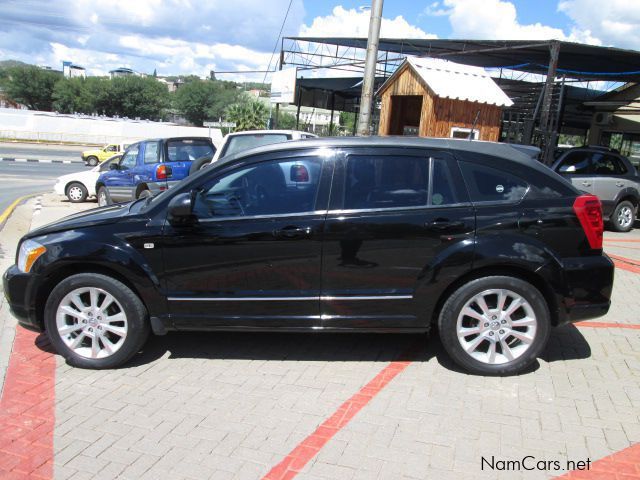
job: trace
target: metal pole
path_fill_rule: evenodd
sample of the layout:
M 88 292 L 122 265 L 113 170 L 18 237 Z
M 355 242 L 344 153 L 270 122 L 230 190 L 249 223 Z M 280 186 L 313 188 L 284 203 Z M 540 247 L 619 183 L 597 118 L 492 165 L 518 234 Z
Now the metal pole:
M 371 11 L 364 74 L 357 132 L 359 136 L 368 136 L 370 133 L 371 113 L 373 100 L 375 77 L 380 29 L 383 5 L 383 0 L 372 0 L 372 4 Z
M 552 105 L 554 85 L 560 48 L 560 43 L 557 41 L 552 41 L 550 45 L 550 58 L 545 85 L 545 89 L 542 106 L 540 124 L 543 143 L 542 147 L 543 149 L 543 163 L 550 164 L 552 159 L 552 149 L 550 144 L 552 135 Z

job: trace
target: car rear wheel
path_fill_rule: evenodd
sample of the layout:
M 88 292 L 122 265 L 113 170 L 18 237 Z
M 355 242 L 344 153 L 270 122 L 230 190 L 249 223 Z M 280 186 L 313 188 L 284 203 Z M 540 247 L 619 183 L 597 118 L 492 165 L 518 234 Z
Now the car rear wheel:
M 70 201 L 70 202 L 75 203 L 80 203 L 85 201 L 88 195 L 88 191 L 84 185 L 78 182 L 74 182 L 67 186 L 66 195 Z
M 93 156 L 89 156 L 88 158 L 87 156 L 86 162 L 88 165 L 93 167 L 97 165 L 98 165 L 99 162 L 97 157 Z
M 189 174 L 190 175 L 195 173 L 205 168 L 210 164 L 211 160 L 211 158 L 205 157 L 204 158 L 200 158 L 193 161 L 190 167 Z
M 503 276 L 492 276 L 474 280 L 462 286 L 452 294 L 443 306 L 439 319 L 439 331 L 444 347 L 455 362 L 460 366 L 473 373 L 485 375 L 506 375 L 520 373 L 533 363 L 546 345 L 549 336 L 550 318 L 548 307 L 542 294 L 532 285 L 518 278 Z
M 56 349 L 67 361 L 70 365 L 85 368 L 98 369 L 118 367 L 131 358 L 142 346 L 148 337 L 149 331 L 146 309 L 137 295 L 120 281 L 104 275 L 84 273 L 71 276 L 59 283 L 52 291 L 45 305 L 44 317 L 47 334 Z
M 112 203 L 110 196 L 106 187 L 102 186 L 98 189 L 97 197 L 98 201 L 98 205 L 101 207 L 111 205 Z
M 616 207 L 611 217 L 611 225 L 614 230 L 620 232 L 627 232 L 632 230 L 635 219 L 635 206 L 629 201 L 626 200 L 619 203 Z

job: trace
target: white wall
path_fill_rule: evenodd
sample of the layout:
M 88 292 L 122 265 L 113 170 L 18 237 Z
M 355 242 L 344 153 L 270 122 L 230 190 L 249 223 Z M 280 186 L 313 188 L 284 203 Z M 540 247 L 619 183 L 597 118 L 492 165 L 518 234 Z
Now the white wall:
M 217 147 L 221 144 L 222 136 L 220 129 L 214 128 L 187 127 L 165 122 L 140 121 L 106 118 L 77 116 L 27 110 L 0 108 L 0 138 L 6 139 L 47 141 L 56 142 L 71 142 L 91 144 L 102 144 L 149 138 L 177 136 L 210 136 Z

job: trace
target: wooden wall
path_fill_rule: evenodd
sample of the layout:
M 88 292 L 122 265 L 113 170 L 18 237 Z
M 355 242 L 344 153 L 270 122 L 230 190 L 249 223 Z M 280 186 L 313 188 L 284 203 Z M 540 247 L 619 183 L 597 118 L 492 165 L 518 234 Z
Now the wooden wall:
M 471 128 L 479 109 L 480 113 L 476 127 L 479 131 L 479 140 L 498 141 L 501 119 L 501 107 L 460 100 L 436 97 L 431 90 L 406 63 L 393 82 L 382 92 L 380 120 L 378 133 L 383 136 L 388 135 L 393 131 L 395 127 L 392 122 L 392 95 L 419 95 L 423 96 L 421 120 L 419 131 L 420 136 L 449 138 L 452 127 Z

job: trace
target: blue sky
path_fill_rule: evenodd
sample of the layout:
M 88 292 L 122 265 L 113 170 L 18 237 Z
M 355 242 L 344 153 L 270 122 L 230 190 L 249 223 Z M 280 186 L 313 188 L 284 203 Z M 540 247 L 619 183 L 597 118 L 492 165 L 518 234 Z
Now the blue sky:
M 113 68 L 125 66 L 148 74 L 156 68 L 159 74 L 193 74 L 204 76 L 211 70 L 261 70 L 266 68 L 289 0 L 0 0 L 0 60 L 13 59 L 60 68 L 63 59 L 85 66 L 90 75 L 105 74 Z M 640 0 L 387 0 L 384 5 L 382 36 L 410 38 L 559 39 L 640 50 Z M 293 0 L 285 31 L 285 35 L 336 36 L 367 36 L 369 14 L 359 8 L 370 5 L 370 0 Z M 262 79 L 260 75 L 240 73 L 223 77 L 237 80 Z

